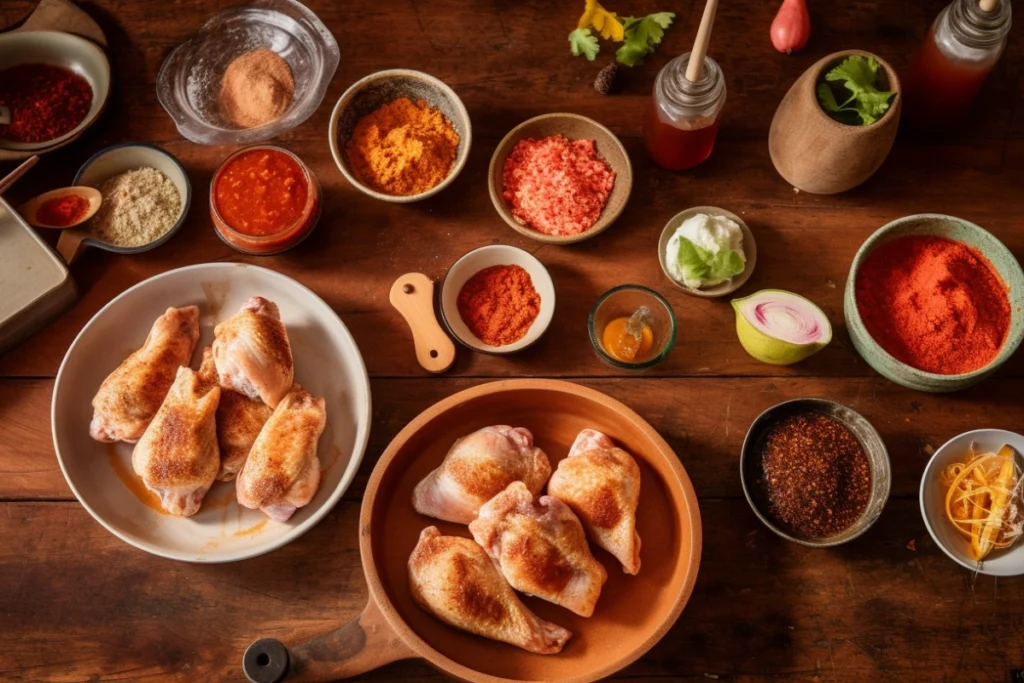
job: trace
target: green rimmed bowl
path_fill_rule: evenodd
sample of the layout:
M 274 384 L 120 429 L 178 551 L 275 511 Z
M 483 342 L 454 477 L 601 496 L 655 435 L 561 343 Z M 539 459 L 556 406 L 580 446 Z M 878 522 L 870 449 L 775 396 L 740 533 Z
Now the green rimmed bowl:
M 855 349 L 871 367 L 887 378 L 907 388 L 934 393 L 958 391 L 978 383 L 989 376 L 1011 357 L 1024 339 L 1024 273 L 1013 254 L 993 235 L 979 226 L 959 218 L 941 214 L 917 214 L 892 221 L 875 232 L 859 249 L 851 266 L 844 296 L 844 311 L 847 327 Z M 943 237 L 961 242 L 978 250 L 991 264 L 1008 287 L 1011 312 L 1011 322 L 1007 337 L 997 356 L 986 366 L 969 373 L 948 375 L 925 372 L 897 360 L 872 338 L 860 316 L 856 300 L 856 280 L 861 266 L 872 251 L 880 245 L 897 238 L 914 235 Z

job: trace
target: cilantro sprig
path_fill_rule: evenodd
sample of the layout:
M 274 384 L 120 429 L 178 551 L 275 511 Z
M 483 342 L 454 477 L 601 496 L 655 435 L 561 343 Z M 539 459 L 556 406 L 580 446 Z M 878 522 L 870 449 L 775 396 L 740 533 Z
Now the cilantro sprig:
M 574 56 L 583 56 L 592 62 L 601 50 L 597 35 L 591 32 L 591 28 L 604 39 L 622 43 L 616 52 L 616 58 L 619 63 L 631 67 L 642 63 L 645 58 L 654 52 L 657 45 L 662 41 L 665 31 L 673 22 L 675 14 L 671 12 L 660 12 L 641 17 L 620 17 L 604 8 L 597 0 L 586 0 L 585 10 L 579 21 L 576 29 L 569 34 L 570 50 Z
M 826 73 L 823 81 L 817 84 L 817 95 L 820 106 L 834 119 L 847 125 L 870 125 L 879 120 L 889 108 L 894 92 L 877 90 L 879 65 L 875 58 L 852 55 Z M 842 103 L 836 98 L 847 96 Z

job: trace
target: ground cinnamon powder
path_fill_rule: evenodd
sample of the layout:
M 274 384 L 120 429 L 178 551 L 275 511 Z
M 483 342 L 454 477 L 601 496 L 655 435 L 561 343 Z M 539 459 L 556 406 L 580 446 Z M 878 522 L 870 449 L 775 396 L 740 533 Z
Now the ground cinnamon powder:
M 926 372 L 950 375 L 968 373 L 988 365 L 998 354 L 1007 337 L 1011 319 L 1008 289 L 993 267 L 979 251 L 963 243 L 936 236 L 906 236 L 883 244 L 871 253 L 859 270 L 856 283 L 858 311 L 869 333 L 887 352 L 898 360 Z
M 251 128 L 265 125 L 281 117 L 290 105 L 294 94 L 294 79 L 290 68 L 285 60 L 269 49 L 260 48 L 238 56 L 228 66 L 224 74 L 219 99 L 223 115 L 229 122 L 241 128 Z
M 438 185 L 449 175 L 455 162 L 460 137 L 450 122 L 439 109 L 429 106 L 423 99 L 414 103 L 408 98 L 400 98 L 382 106 L 359 120 L 346 146 L 346 152 L 353 170 L 360 181 L 376 190 L 390 195 L 405 196 L 422 193 Z
M 483 342 L 491 346 L 504 346 L 515 342 L 524 337 L 539 314 L 541 300 L 528 272 L 519 265 L 497 265 L 480 270 L 464 284 L 457 297 L 457 305 L 460 316 L 469 329 Z

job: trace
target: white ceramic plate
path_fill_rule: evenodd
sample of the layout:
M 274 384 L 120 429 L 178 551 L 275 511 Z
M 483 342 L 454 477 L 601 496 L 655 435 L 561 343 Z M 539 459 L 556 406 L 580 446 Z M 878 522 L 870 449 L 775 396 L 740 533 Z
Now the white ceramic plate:
M 555 306 L 555 292 L 553 282 L 547 270 L 536 257 L 522 249 L 506 245 L 491 245 L 476 249 L 464 255 L 453 264 L 446 275 L 441 290 L 441 311 L 443 320 L 450 331 L 461 343 L 474 350 L 494 354 L 505 354 L 521 350 L 533 344 L 543 335 L 553 318 Z M 528 272 L 541 301 L 539 314 L 523 338 L 513 343 L 502 346 L 492 346 L 483 342 L 468 328 L 458 311 L 458 296 L 464 284 L 479 271 L 497 265 L 518 265 Z
M 371 399 L 367 373 L 357 346 L 340 318 L 313 292 L 288 277 L 260 267 L 234 263 L 212 263 L 181 268 L 153 277 L 127 290 L 98 312 L 77 336 L 60 367 L 54 391 L 51 416 L 54 444 L 60 466 L 74 494 L 95 519 L 121 539 L 154 555 L 195 562 L 228 562 L 260 555 L 294 540 L 322 519 L 346 491 L 357 471 L 368 440 L 371 416 Z M 234 482 L 218 482 L 211 488 L 200 511 L 190 519 L 166 515 L 146 505 L 145 490 L 131 466 L 132 444 L 100 444 L 89 437 L 92 398 L 107 375 L 144 341 L 155 319 L 171 306 L 199 305 L 201 334 L 191 366 L 197 368 L 202 348 L 212 342 L 214 325 L 233 314 L 252 295 L 261 295 L 277 303 L 289 334 L 295 360 L 295 379 L 312 393 L 326 398 L 327 424 L 317 449 L 323 470 L 321 485 L 310 505 L 299 509 L 286 524 L 269 520 L 259 511 L 239 507 L 234 497 Z
M 970 556 L 967 542 L 953 527 L 945 517 L 945 491 L 940 481 L 940 475 L 946 467 L 956 461 L 962 461 L 972 441 L 979 452 L 996 451 L 1006 443 L 1016 451 L 1017 464 L 1024 467 L 1024 436 L 1001 429 L 981 429 L 964 433 L 950 440 L 937 450 L 925 468 L 921 483 L 920 494 L 921 511 L 928 531 L 936 543 L 951 559 L 968 569 L 992 576 L 1013 576 L 1024 575 L 1024 541 L 1019 541 L 1008 549 L 993 551 L 979 568 L 977 562 Z

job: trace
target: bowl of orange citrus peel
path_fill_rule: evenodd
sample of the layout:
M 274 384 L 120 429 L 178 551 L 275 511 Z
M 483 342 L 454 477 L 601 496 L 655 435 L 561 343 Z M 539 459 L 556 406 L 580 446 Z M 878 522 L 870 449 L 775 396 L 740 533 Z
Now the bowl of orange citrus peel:
M 983 429 L 961 434 L 943 445 L 934 455 L 926 468 L 921 483 L 921 507 L 926 525 L 937 545 L 956 562 L 977 572 L 997 576 L 1011 576 L 1024 574 L 1024 479 L 1022 475 L 1024 436 L 1003 430 Z

